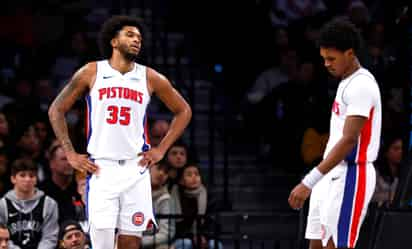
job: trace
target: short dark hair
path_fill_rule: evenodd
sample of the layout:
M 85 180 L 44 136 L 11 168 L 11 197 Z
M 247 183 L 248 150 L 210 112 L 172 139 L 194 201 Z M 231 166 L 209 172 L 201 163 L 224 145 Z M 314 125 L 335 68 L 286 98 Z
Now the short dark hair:
M 164 170 L 162 171 L 168 172 L 171 167 L 169 162 L 167 160 L 165 156 L 164 158 L 163 158 L 158 162 L 156 163 L 159 170 Z
M 12 176 L 16 176 L 19 172 L 24 171 L 30 171 L 37 172 L 38 168 L 35 162 L 29 159 L 18 159 L 14 161 L 13 162 L 11 166 L 11 174 Z
M 60 148 L 62 148 L 62 146 L 59 142 L 58 144 L 55 144 L 51 146 L 50 147 L 48 152 L 49 160 L 51 160 L 55 158 L 57 150 Z
M 141 19 L 134 17 L 119 15 L 118 16 L 114 16 L 109 19 L 103 24 L 100 32 L 99 41 L 99 45 L 101 54 L 106 58 L 110 58 L 112 55 L 112 50 L 111 41 L 118 33 L 124 26 L 130 26 L 137 27 L 141 33 L 142 31 Z
M 4 223 L 0 223 L 0 229 L 4 229 L 8 230 L 8 228 L 6 224 Z
M 176 178 L 178 182 L 183 178 L 185 170 L 189 168 L 195 168 L 200 172 L 198 173 L 202 176 L 200 168 L 196 163 L 190 162 L 191 163 L 187 163 L 184 167 L 180 168 L 177 170 L 177 174 Z
M 70 231 L 77 230 L 83 233 L 85 233 L 84 232 L 81 226 L 77 221 L 69 219 L 70 220 L 67 220 L 63 221 L 59 229 L 59 236 L 58 234 L 59 240 L 63 240 L 64 237 L 66 233 Z
M 322 27 L 318 43 L 319 47 L 334 48 L 338 50 L 343 52 L 349 49 L 353 49 L 357 53 L 361 45 L 361 36 L 358 30 L 354 24 L 350 22 L 347 18 L 339 17 L 341 18 L 336 18 L 327 23 Z

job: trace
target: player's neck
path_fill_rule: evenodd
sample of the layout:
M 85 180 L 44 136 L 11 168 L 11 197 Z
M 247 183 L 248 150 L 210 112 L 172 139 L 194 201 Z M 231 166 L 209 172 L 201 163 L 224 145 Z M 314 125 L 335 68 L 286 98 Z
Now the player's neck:
M 350 65 L 344 74 L 343 73 L 342 80 L 348 77 L 358 70 L 361 67 L 359 62 L 356 58 Z
M 114 52 L 113 52 L 112 56 L 109 60 L 109 64 L 110 64 L 112 68 L 118 71 L 122 74 L 124 74 L 134 69 L 134 61 L 131 61 L 124 58 L 121 54 Z

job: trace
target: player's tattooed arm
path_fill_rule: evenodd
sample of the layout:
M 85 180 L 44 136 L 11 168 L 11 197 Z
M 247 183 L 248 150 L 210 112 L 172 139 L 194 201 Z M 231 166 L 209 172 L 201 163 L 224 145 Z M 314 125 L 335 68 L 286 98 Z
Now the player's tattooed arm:
M 67 152 L 75 151 L 69 136 L 67 124 L 65 117 L 65 115 L 70 109 L 79 97 L 83 95 L 85 91 L 91 88 L 93 82 L 94 82 L 96 70 L 96 66 L 95 63 L 89 63 L 77 71 L 67 85 L 65 86 L 52 103 L 50 107 L 48 112 L 50 121 L 53 129 L 58 140 L 61 144 L 64 151 Z

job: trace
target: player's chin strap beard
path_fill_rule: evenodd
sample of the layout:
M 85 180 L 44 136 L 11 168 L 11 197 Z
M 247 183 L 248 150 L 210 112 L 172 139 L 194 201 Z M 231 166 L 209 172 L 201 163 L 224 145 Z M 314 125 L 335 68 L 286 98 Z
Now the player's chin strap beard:
M 137 55 L 135 54 L 126 52 L 126 53 L 123 54 L 126 60 L 131 61 L 135 61 L 137 57 Z

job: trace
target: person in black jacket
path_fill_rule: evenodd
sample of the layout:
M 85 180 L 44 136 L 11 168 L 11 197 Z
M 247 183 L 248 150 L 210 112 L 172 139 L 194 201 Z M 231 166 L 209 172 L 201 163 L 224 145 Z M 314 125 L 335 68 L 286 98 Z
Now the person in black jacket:
M 206 188 L 202 183 L 199 167 L 192 163 L 188 163 L 182 170 L 178 172 L 177 178 L 178 184 L 173 187 L 171 193 L 175 206 L 175 214 L 182 215 L 185 216 L 176 220 L 176 237 L 175 245 L 176 249 L 191 249 L 195 248 L 200 249 L 222 249 L 222 244 L 214 240 L 213 236 L 218 229 L 218 226 L 210 215 L 216 211 L 214 208 L 214 203 L 209 196 Z

